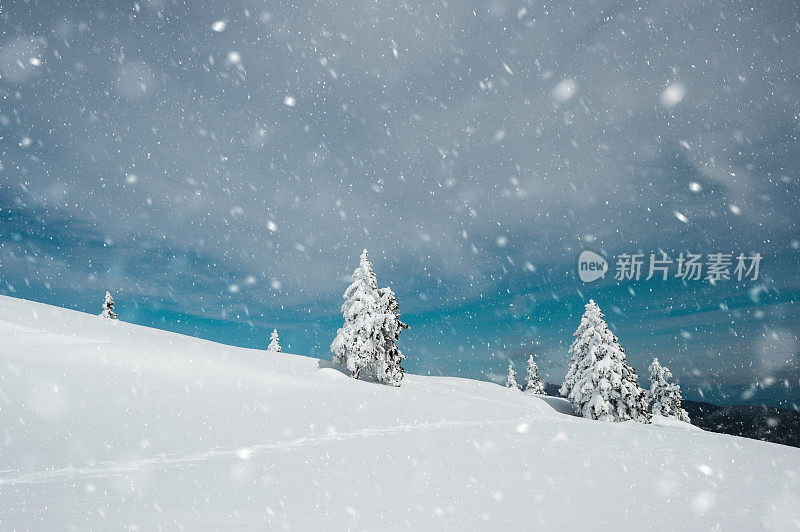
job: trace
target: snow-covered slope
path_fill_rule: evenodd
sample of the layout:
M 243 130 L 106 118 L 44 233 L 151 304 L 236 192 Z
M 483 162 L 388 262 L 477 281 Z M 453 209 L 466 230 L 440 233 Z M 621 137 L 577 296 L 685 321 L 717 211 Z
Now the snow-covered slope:
M 559 529 L 795 529 L 800 527 L 800 449 L 708 433 L 676 421 L 654 426 L 593 422 L 568 415 L 569 405 L 559 399 L 533 397 L 486 382 L 407 375 L 401 389 L 355 381 L 315 359 L 227 346 L 39 304 L 0 296 L 0 528 L 86 529 L 205 527 L 215 529 L 282 527 L 301 529 L 476 528 Z M 404 348 L 413 357 L 413 344 Z

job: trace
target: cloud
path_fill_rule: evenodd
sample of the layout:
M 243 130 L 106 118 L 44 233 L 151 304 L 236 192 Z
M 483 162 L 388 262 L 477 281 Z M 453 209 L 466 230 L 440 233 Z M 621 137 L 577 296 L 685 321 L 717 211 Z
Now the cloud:
M 65 239 L 60 247 L 42 246 L 35 261 L 50 260 L 59 273 L 47 282 L 66 292 L 95 274 L 108 282 L 129 282 L 185 311 L 202 297 L 204 309 L 218 316 L 236 300 L 241 307 L 312 306 L 317 317 L 335 315 L 343 286 L 363 247 L 369 247 L 381 280 L 402 295 L 405 312 L 420 314 L 489 305 L 482 337 L 500 339 L 521 315 L 515 301 L 536 295 L 525 307 L 528 319 L 548 297 L 562 306 L 582 289 L 572 270 L 589 234 L 595 249 L 607 252 L 693 248 L 707 252 L 733 248 L 784 256 L 796 235 L 798 141 L 796 135 L 797 89 L 784 73 L 785 58 L 798 55 L 791 2 L 778 2 L 744 15 L 735 3 L 683 5 L 665 1 L 639 5 L 526 6 L 522 11 L 497 3 L 489 10 L 475 2 L 424 5 L 335 3 L 296 9 L 278 5 L 246 16 L 213 1 L 197 12 L 167 2 L 132 19 L 127 8 L 106 5 L 102 14 L 33 1 L 26 9 L 9 6 L 7 16 L 19 22 L 19 34 L 7 33 L 0 42 L 0 87 L 9 104 L 0 111 L 2 170 L 12 208 L 15 198 L 33 206 L 49 230 Z M 414 338 L 434 355 L 440 332 L 472 327 L 471 317 L 436 317 L 440 321 Z M 21 268 L 7 275 L 14 285 L 24 285 L 31 248 L 7 242 Z M 95 248 L 59 232 L 58 219 L 90 229 Z M 796 286 L 788 270 L 773 263 L 771 274 L 785 285 Z M 670 304 L 669 295 L 640 292 L 652 307 Z M 559 330 L 564 326 L 544 320 L 542 330 Z

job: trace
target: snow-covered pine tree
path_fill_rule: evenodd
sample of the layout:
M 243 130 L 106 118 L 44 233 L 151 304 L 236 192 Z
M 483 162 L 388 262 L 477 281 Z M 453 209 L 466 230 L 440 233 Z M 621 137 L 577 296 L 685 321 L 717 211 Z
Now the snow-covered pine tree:
M 560 393 L 568 398 L 577 406 L 584 417 L 607 421 L 623 421 L 631 419 L 648 423 L 649 419 L 644 398 L 644 391 L 639 387 L 637 374 L 626 362 L 626 356 L 615 335 L 609 330 L 602 313 L 594 301 L 590 300 L 586 306 L 580 325 L 574 334 L 575 338 L 570 348 L 571 358 L 569 368 L 565 380 L 560 389 Z
M 345 322 L 332 343 L 333 362 L 347 367 L 353 377 L 357 379 L 365 369 L 373 373 L 376 360 L 383 360 L 385 365 L 385 341 L 382 331 L 385 316 L 382 307 L 375 277 L 365 248 L 361 256 L 359 265 L 353 273 L 353 282 L 344 293 L 344 302 L 341 309 Z
M 270 337 L 270 343 L 266 350 L 269 352 L 274 352 L 278 353 L 282 352 L 277 331 L 277 329 L 274 329 Z
M 650 388 L 646 394 L 646 403 L 651 414 L 669 417 L 673 417 L 682 421 L 690 422 L 688 414 L 682 407 L 682 396 L 680 388 L 678 384 L 669 382 L 672 377 L 671 371 L 666 367 L 661 365 L 656 357 L 649 367 L 649 373 L 651 384 Z
M 391 288 L 387 287 L 378 290 L 383 318 L 383 323 L 381 329 L 384 344 L 383 351 L 385 358 L 377 361 L 376 374 L 381 381 L 394 386 L 399 386 L 404 376 L 404 371 L 401 365 L 402 361 L 405 357 L 397 346 L 397 342 L 402 331 L 410 327 L 400 320 L 399 305 L 397 298 Z
M 508 369 L 506 385 L 507 388 L 511 388 L 519 390 L 520 387 L 516 380 L 516 373 L 513 367 L 513 364 L 509 364 Z
M 102 308 L 101 317 L 111 319 L 117 319 L 118 317 L 114 310 L 114 306 L 115 304 L 111 295 L 108 290 L 105 295 L 105 299 Z
M 588 355 L 603 342 L 602 332 L 606 330 L 601 311 L 594 301 L 590 300 L 586 307 L 579 326 L 574 335 L 575 339 L 569 350 L 571 354 L 568 370 L 559 392 L 563 397 L 570 397 L 573 389 L 581 374 L 587 370 L 594 362 Z M 580 341 L 580 350 L 578 347 Z
M 538 366 L 535 362 L 532 355 L 530 355 L 527 364 L 527 370 L 525 391 L 534 394 L 544 394 L 544 383 L 541 381 L 538 370 Z

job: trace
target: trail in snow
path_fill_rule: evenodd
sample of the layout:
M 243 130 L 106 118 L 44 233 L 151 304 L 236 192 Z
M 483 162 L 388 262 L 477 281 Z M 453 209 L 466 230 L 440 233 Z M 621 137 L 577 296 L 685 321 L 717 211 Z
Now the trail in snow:
M 0 485 L 16 485 L 45 482 L 57 480 L 103 478 L 121 475 L 159 466 L 175 466 L 206 462 L 210 460 L 232 458 L 249 459 L 264 453 L 291 450 L 297 448 L 355 439 L 380 437 L 397 433 L 420 431 L 449 429 L 457 427 L 476 427 L 481 428 L 500 425 L 517 425 L 533 422 L 532 418 L 524 417 L 513 420 L 491 421 L 446 421 L 434 423 L 423 423 L 412 425 L 403 425 L 381 428 L 368 428 L 356 431 L 314 436 L 307 436 L 288 441 L 256 444 L 235 449 L 216 449 L 184 456 L 160 456 L 124 464 L 104 463 L 97 467 L 81 468 L 65 468 L 25 473 L 0 479 Z M 11 473 L 11 469 L 0 473 Z

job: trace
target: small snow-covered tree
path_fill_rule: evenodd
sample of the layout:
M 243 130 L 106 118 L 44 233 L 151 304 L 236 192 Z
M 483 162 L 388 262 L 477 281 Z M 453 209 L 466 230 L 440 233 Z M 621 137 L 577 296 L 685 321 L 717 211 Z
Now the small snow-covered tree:
M 345 323 L 337 332 L 337 336 L 332 343 L 333 362 L 347 367 L 353 377 L 357 379 L 365 369 L 374 370 L 375 361 L 382 357 L 385 346 L 382 331 L 385 316 L 382 310 L 381 297 L 378 291 L 376 278 L 365 248 L 361 256 L 359 265 L 352 275 L 353 281 L 344 294 L 345 301 L 341 308 Z
M 648 422 L 649 418 L 644 399 L 644 391 L 639 387 L 637 374 L 626 362 L 625 350 L 620 346 L 616 337 L 609 329 L 599 308 L 591 299 L 586 306 L 580 325 L 574 334 L 575 338 L 570 348 L 571 358 L 567 374 L 559 392 L 568 398 L 577 406 L 584 417 L 607 421 L 618 421 L 633 420 Z
M 376 374 L 381 381 L 394 386 L 399 386 L 404 376 L 404 370 L 401 365 L 402 361 L 405 357 L 397 346 L 397 342 L 402 331 L 410 327 L 400 320 L 399 305 L 397 298 L 391 288 L 387 287 L 378 290 L 380 305 L 380 309 L 383 314 L 381 332 L 383 339 L 383 359 L 377 361 Z
M 513 367 L 513 364 L 509 364 L 508 369 L 506 385 L 507 388 L 511 388 L 519 390 L 520 387 L 516 380 L 516 373 Z
M 274 352 L 278 353 L 282 352 L 277 331 L 277 329 L 274 329 L 270 337 L 270 343 L 267 349 L 268 352 Z
M 671 371 L 666 367 L 661 365 L 655 357 L 649 367 L 649 374 L 651 385 L 646 394 L 646 403 L 651 414 L 669 417 L 673 417 L 682 421 L 690 422 L 688 414 L 682 407 L 682 395 L 679 385 L 675 383 L 669 382 L 672 377 Z
M 115 304 L 111 295 L 108 290 L 105 295 L 105 299 L 102 308 L 101 317 L 111 319 L 117 319 L 118 317 L 114 310 L 114 306 Z
M 544 394 L 544 384 L 541 380 L 539 375 L 538 366 L 535 362 L 532 355 L 530 355 L 527 364 L 527 370 L 525 391 L 529 393 L 538 394 Z

